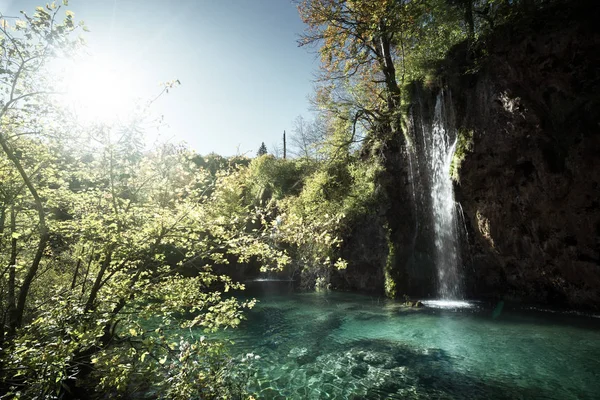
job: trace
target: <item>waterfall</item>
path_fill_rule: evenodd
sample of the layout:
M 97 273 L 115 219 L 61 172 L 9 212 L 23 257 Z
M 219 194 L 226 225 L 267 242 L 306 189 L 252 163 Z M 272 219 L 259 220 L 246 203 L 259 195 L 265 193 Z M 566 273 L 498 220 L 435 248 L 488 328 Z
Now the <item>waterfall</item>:
M 430 183 L 431 206 L 435 251 L 435 260 L 437 271 L 437 289 L 439 297 L 443 299 L 457 299 L 462 298 L 461 276 L 459 270 L 460 265 L 458 220 L 454 197 L 453 186 L 450 175 L 450 168 L 456 144 L 457 137 L 452 120 L 451 110 L 446 110 L 444 93 L 440 92 L 437 96 L 431 129 L 427 129 L 430 134 L 424 137 L 425 155 L 427 160 Z

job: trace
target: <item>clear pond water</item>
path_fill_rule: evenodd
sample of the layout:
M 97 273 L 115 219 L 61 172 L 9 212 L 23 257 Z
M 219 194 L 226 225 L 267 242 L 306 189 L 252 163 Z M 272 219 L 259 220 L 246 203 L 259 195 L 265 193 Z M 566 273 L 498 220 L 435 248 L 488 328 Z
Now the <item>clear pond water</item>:
M 247 352 L 261 357 L 247 363 L 250 390 L 265 399 L 600 399 L 600 319 L 535 311 L 502 311 L 475 305 L 468 308 L 437 308 L 411 309 L 394 302 L 361 295 L 337 293 L 275 293 L 258 295 L 260 302 L 248 315 L 241 328 L 226 334 L 235 342 L 231 350 L 242 359 Z

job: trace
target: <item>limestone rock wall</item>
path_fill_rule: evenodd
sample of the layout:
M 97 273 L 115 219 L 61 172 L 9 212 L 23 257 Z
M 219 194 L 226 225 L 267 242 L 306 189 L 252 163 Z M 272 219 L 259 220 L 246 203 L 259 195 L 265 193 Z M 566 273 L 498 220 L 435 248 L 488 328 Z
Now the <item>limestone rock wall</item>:
M 463 207 L 469 236 L 463 248 L 467 296 L 499 298 L 569 307 L 600 308 L 600 35 L 595 28 L 600 15 L 595 2 L 582 1 L 569 8 L 550 8 L 515 25 L 498 28 L 477 51 L 488 55 L 482 63 L 455 61 L 468 59 L 465 47 L 457 48 L 444 69 L 445 83 L 453 93 L 459 131 L 472 133 L 472 140 L 459 167 L 455 194 Z

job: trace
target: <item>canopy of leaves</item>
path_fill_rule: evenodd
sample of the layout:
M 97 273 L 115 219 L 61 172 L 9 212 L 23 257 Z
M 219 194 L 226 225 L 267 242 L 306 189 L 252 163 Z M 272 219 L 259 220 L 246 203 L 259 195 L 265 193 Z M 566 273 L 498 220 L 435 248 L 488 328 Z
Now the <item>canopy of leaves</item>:
M 167 145 L 150 150 L 144 149 L 139 126 L 144 116 L 135 116 L 127 124 L 80 127 L 54 101 L 57 82 L 44 66 L 67 51 L 73 51 L 79 39 L 70 39 L 76 28 L 72 13 L 67 12 L 64 22 L 58 23 L 59 7 L 52 3 L 11 25 L 4 21 L 1 28 L 0 143 L 0 318 L 0 393 L 17 398 L 83 398 L 96 391 L 128 397 L 130 393 L 151 392 L 167 398 L 226 398 L 244 391 L 228 374 L 236 368 L 221 345 L 200 335 L 237 326 L 243 317 L 242 310 L 253 306 L 254 301 L 237 301 L 230 293 L 244 286 L 212 271 L 215 264 L 226 265 L 232 259 L 242 263 L 252 259 L 277 270 L 289 263 L 289 256 L 271 241 L 269 226 L 249 222 L 256 217 L 245 203 L 236 168 L 223 169 L 216 158 L 201 161 L 183 146 Z M 180 337 L 182 327 L 195 330 L 191 337 Z

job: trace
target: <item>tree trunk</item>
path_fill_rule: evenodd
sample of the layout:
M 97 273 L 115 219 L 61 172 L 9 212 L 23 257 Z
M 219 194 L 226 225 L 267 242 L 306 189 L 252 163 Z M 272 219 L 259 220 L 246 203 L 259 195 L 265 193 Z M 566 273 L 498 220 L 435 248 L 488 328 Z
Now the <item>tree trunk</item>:
M 22 325 L 23 316 L 31 284 L 36 275 L 46 247 L 49 237 L 48 230 L 46 224 L 44 206 L 34 185 L 18 159 L 12 150 L 3 133 L 0 130 L 0 146 L 19 173 L 34 200 L 36 209 L 38 213 L 39 231 L 39 241 L 34 258 L 25 276 L 19 292 L 14 318 L 9 327 L 9 331 L 14 331 Z
M 285 161 L 286 157 L 286 134 L 284 129 L 283 136 L 283 158 Z
M 112 258 L 112 251 L 113 250 L 109 249 L 106 254 L 93 286 L 88 297 L 85 307 L 85 313 L 94 309 L 94 304 L 98 293 L 102 285 L 103 278 L 105 273 L 110 265 Z
M 467 35 L 470 45 L 474 38 L 475 34 L 475 30 L 473 10 L 473 4 L 472 0 L 463 0 L 464 18 L 465 22 L 467 26 Z
M 17 242 L 16 231 L 16 214 L 13 205 L 10 211 L 10 218 L 11 248 L 8 269 L 8 275 L 9 273 L 8 282 L 7 304 L 8 324 L 9 330 L 8 334 L 10 338 L 15 334 L 16 324 L 15 326 L 16 318 L 16 308 L 15 297 L 16 289 L 15 291 L 16 277 Z
M 5 228 L 6 218 L 6 210 L 5 208 L 1 208 L 0 211 L 0 251 L 2 251 L 2 245 Z
M 401 135 L 402 131 L 399 114 L 401 102 L 401 91 L 396 78 L 396 71 L 391 51 L 391 43 L 383 23 L 380 24 L 381 35 L 379 39 L 380 51 L 380 66 L 381 70 L 384 75 L 387 93 L 387 101 L 388 113 L 390 114 L 392 125 L 391 127 L 394 135 L 396 134 Z

